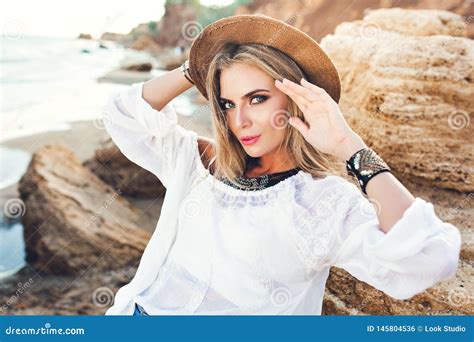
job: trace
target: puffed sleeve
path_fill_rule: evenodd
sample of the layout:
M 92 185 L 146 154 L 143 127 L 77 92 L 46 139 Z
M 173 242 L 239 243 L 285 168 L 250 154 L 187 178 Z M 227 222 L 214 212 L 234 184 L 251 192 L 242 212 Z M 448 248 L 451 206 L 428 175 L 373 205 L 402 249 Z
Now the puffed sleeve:
M 170 102 L 159 111 L 154 109 L 142 97 L 143 82 L 135 83 L 124 89 L 116 90 L 111 93 L 106 104 L 103 108 L 102 115 L 103 124 L 115 144 L 128 159 L 157 176 L 167 189 L 175 171 L 178 159 L 186 159 L 191 161 L 195 145 L 196 133 L 188 130 L 178 124 L 176 113 Z
M 334 227 L 337 233 L 335 254 L 332 265 L 344 269 L 358 279 L 367 283 L 396 299 L 401 300 L 408 299 L 441 281 L 453 277 L 456 272 L 460 254 L 461 244 L 461 236 L 459 230 L 451 224 L 440 220 L 435 214 L 433 205 L 418 197 L 405 211 L 402 216 L 387 233 L 380 229 L 376 211 L 378 206 L 375 201 L 371 202 L 364 196 L 354 184 L 346 182 L 344 186 L 342 205 L 336 210 L 339 214 Z

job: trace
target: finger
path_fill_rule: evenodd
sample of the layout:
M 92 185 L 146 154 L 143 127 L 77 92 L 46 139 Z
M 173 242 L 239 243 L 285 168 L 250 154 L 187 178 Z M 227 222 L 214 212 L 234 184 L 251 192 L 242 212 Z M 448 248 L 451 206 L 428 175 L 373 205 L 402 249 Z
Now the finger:
M 279 89 L 284 90 L 287 94 L 291 94 L 293 99 L 301 99 L 301 101 L 303 101 L 307 104 L 311 103 L 312 99 L 308 97 L 307 93 L 306 96 L 300 89 L 306 89 L 300 86 L 297 86 L 301 88 L 299 89 L 295 87 L 296 84 L 286 79 L 283 79 L 283 82 L 278 80 L 275 81 L 275 82 Z
M 301 82 L 302 86 L 314 92 L 316 95 L 321 96 L 328 95 L 324 88 L 319 87 L 303 78 L 302 77 Z
M 291 125 L 297 129 L 303 136 L 304 137 L 306 137 L 309 131 L 309 128 L 300 118 L 296 117 L 291 117 L 288 121 Z
M 298 94 L 278 80 L 276 80 L 275 84 L 280 90 L 292 98 L 299 107 L 303 110 L 304 110 L 309 107 L 311 103 L 304 97 Z
M 315 101 L 319 99 L 319 96 L 311 90 L 304 87 L 292 81 L 285 78 L 283 80 L 283 84 L 286 85 L 293 91 L 301 96 L 305 97 L 309 102 Z

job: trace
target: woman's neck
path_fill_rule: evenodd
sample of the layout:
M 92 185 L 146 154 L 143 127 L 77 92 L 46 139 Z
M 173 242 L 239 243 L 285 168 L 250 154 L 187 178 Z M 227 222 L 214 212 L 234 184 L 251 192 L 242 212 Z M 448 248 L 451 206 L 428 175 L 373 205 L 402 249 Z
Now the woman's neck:
M 288 161 L 282 162 L 278 160 L 270 165 L 260 162 L 260 164 L 255 165 L 248 167 L 250 168 L 243 173 L 246 178 L 253 178 L 261 176 L 266 174 L 270 174 L 282 172 L 290 170 L 296 168 L 297 166 L 295 162 Z

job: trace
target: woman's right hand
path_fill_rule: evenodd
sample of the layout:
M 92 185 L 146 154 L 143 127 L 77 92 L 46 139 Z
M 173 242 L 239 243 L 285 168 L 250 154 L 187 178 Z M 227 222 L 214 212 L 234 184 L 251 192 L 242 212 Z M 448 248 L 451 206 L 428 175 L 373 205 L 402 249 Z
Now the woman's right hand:
M 161 110 L 168 103 L 179 95 L 193 86 L 193 84 L 188 81 L 181 70 L 181 66 L 162 75 L 155 77 L 152 79 L 144 82 L 142 96 L 145 101 L 149 103 L 151 107 L 157 110 Z

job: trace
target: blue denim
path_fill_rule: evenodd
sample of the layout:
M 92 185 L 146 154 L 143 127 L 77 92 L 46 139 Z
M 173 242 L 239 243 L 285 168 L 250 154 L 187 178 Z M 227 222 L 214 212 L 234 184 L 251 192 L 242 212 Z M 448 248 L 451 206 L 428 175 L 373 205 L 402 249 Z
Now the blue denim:
M 144 309 L 143 307 L 136 303 L 135 304 L 135 310 L 133 314 L 133 316 L 140 316 L 149 315 Z

